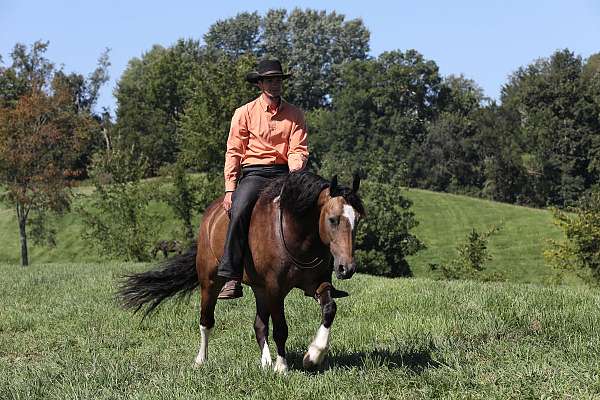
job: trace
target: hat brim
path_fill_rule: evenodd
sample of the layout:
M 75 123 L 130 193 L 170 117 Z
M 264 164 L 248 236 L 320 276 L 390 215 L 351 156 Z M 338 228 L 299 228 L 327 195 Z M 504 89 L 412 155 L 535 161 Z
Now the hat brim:
M 284 80 L 289 78 L 293 75 L 289 74 L 277 73 L 272 73 L 262 74 L 262 75 L 255 71 L 252 71 L 246 75 L 246 80 L 250 83 L 256 84 L 257 83 L 259 79 L 264 78 L 271 77 L 275 77 L 279 76 L 280 77 Z

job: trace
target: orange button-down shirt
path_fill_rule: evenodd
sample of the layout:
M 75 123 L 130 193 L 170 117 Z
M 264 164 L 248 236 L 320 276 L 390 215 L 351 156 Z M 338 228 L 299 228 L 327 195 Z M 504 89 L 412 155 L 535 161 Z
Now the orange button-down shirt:
M 253 101 L 237 109 L 232 119 L 227 144 L 224 172 L 226 191 L 235 190 L 242 166 L 251 165 L 258 165 L 287 164 L 291 172 L 302 170 L 305 166 L 309 155 L 307 145 L 307 133 L 304 115 L 300 109 L 286 102 L 282 99 L 278 108 L 274 112 L 270 110 L 261 95 Z

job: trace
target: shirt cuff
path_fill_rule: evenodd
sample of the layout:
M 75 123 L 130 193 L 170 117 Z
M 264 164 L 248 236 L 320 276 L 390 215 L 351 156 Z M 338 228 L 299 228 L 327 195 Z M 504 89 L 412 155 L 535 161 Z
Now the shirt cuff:
M 293 153 L 288 156 L 288 165 L 290 172 L 294 172 L 299 171 L 303 169 L 306 163 L 306 157 L 300 154 L 297 154 Z
M 225 191 L 233 191 L 235 190 L 237 185 L 235 181 L 226 181 L 225 184 Z

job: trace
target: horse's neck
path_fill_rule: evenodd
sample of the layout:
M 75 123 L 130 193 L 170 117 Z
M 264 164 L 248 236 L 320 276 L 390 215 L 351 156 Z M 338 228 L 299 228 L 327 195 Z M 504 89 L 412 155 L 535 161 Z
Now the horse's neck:
M 296 249 L 300 248 L 304 251 L 311 250 L 319 250 L 323 245 L 321 242 L 319 232 L 319 223 L 320 209 L 313 209 L 301 217 L 295 216 L 282 210 L 283 215 L 284 231 L 285 238 L 287 245 Z
M 289 213 L 284 213 L 286 229 L 286 234 L 293 235 L 297 245 L 302 247 L 306 250 L 309 249 L 322 250 L 327 248 L 321 240 L 320 231 L 320 224 L 321 210 L 330 198 L 329 189 L 327 188 L 320 193 L 316 206 L 300 218 L 292 215 Z

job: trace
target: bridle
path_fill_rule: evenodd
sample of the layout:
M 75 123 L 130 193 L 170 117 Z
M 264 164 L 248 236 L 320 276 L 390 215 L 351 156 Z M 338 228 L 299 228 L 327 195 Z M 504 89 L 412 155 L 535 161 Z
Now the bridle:
M 321 265 L 325 260 L 324 258 L 316 257 L 310 261 L 302 261 L 293 256 L 290 251 L 286 243 L 283 228 L 283 213 L 280 205 L 277 209 L 278 215 L 277 221 L 279 225 L 277 231 L 279 237 L 288 256 L 297 267 L 301 269 L 313 269 Z M 330 260 L 331 256 L 330 254 L 327 260 Z

